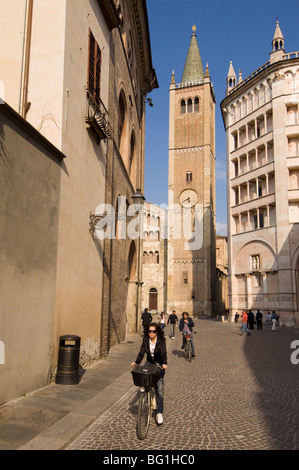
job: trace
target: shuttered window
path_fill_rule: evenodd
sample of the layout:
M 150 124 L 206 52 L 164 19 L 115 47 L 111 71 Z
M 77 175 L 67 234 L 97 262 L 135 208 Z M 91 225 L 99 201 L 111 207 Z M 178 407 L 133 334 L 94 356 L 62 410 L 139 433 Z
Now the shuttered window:
M 97 104 L 101 103 L 100 102 L 100 92 L 101 70 L 101 50 L 92 33 L 89 29 L 89 50 L 88 73 L 88 85 L 87 85 L 90 96 L 94 99 Z

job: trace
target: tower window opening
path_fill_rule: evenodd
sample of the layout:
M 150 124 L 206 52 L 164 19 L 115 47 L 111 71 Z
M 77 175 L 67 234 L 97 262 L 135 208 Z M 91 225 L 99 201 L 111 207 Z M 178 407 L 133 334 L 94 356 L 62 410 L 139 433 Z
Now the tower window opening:
M 192 113 L 192 101 L 189 97 L 187 104 L 187 111 L 188 113 Z
M 192 171 L 187 171 L 186 174 L 186 182 L 191 182 L 192 180 Z
M 194 101 L 194 112 L 199 112 L 199 99 L 197 96 Z
M 186 104 L 185 100 L 182 100 L 181 103 L 181 114 L 185 114 L 186 112 Z

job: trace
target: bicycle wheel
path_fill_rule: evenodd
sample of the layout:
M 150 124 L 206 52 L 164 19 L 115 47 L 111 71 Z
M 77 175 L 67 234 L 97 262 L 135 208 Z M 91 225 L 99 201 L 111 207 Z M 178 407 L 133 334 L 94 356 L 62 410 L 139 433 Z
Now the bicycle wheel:
M 137 420 L 137 434 L 139 439 L 142 440 L 146 438 L 149 428 L 150 423 L 151 407 L 151 392 L 142 392 L 139 401 Z
M 190 340 L 187 340 L 186 345 L 186 353 L 188 361 L 191 362 L 192 357 L 191 354 L 191 344 Z

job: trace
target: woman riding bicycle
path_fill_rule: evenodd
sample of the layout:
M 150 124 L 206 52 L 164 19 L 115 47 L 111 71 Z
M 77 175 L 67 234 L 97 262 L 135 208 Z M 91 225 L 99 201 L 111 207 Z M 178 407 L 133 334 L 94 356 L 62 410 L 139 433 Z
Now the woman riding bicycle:
M 183 336 L 183 343 L 181 348 L 184 349 L 186 343 L 185 334 L 190 334 L 191 336 L 190 341 L 191 339 L 191 349 L 192 357 L 195 357 L 194 346 L 193 335 L 193 331 L 194 323 L 192 319 L 189 316 L 188 312 L 183 312 L 179 325 L 180 334 L 184 335 Z
M 131 363 L 132 367 L 141 363 L 145 354 L 147 354 L 147 359 L 145 365 L 159 364 L 161 366 L 160 377 L 156 385 L 157 405 L 157 413 L 156 418 L 159 425 L 163 424 L 164 395 L 164 380 L 165 370 L 167 367 L 167 360 L 166 341 L 164 336 L 164 332 L 157 323 L 150 323 L 150 325 L 146 327 L 140 350 L 135 362 Z

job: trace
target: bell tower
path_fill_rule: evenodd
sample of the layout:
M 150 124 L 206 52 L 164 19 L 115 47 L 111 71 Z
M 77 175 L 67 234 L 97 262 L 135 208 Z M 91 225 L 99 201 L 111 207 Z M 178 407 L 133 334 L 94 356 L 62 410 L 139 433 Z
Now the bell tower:
M 195 26 L 193 26 L 193 32 L 180 84 L 176 83 L 174 71 L 171 79 L 169 95 L 169 185 L 168 202 L 169 224 L 168 257 L 168 311 L 175 309 L 179 314 L 185 311 L 194 316 L 206 315 L 211 316 L 215 313 L 215 281 L 216 277 L 215 244 L 216 237 L 215 228 L 215 99 L 208 66 L 204 70 L 198 45 Z

